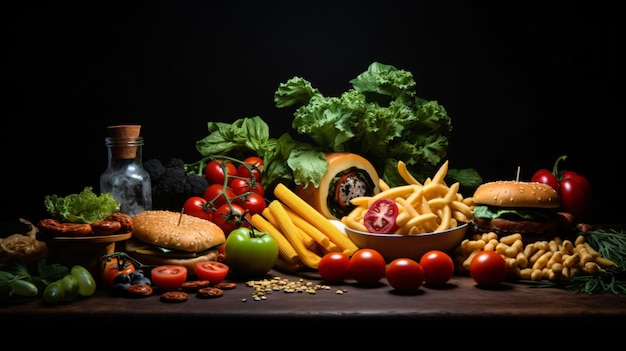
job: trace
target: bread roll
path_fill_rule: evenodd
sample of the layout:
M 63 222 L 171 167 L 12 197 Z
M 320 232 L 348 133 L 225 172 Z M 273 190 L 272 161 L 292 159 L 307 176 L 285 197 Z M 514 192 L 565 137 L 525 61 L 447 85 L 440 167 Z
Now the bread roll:
M 557 192 L 550 186 L 544 183 L 515 181 L 495 181 L 480 185 L 474 192 L 473 199 L 476 204 L 481 204 L 501 207 L 532 208 L 556 208 L 560 207 L 560 198 Z
M 214 223 L 210 221 L 189 215 L 177 212 L 158 210 L 150 210 L 139 213 L 133 217 L 133 231 L 132 236 L 136 239 L 157 246 L 169 249 L 187 252 L 201 252 L 225 243 L 225 235 L 221 228 Z

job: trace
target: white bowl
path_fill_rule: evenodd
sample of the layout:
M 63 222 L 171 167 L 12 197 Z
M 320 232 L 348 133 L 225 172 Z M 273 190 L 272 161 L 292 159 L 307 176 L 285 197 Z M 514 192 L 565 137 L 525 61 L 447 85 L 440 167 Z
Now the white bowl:
M 397 258 L 410 258 L 417 261 L 421 258 L 423 254 L 431 250 L 440 250 L 452 255 L 452 251 L 458 246 L 463 239 L 468 229 L 468 223 L 464 223 L 458 227 L 442 231 L 422 234 L 409 235 L 393 234 L 380 234 L 357 231 L 345 226 L 345 232 L 356 245 L 360 248 L 370 248 L 380 252 L 387 262 Z

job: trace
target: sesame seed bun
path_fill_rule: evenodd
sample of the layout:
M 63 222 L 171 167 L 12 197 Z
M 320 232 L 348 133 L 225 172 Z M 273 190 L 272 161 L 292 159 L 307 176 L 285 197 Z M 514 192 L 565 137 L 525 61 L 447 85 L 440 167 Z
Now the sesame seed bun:
M 213 222 L 189 215 L 171 211 L 157 210 L 152 210 L 139 213 L 133 217 L 133 238 L 150 244 L 168 249 L 189 252 L 201 252 L 225 243 L 225 235 L 221 228 Z
M 475 203 L 480 204 L 502 207 L 535 208 L 556 208 L 560 207 L 560 198 L 557 192 L 550 186 L 546 184 L 535 182 L 511 181 L 495 181 L 480 185 L 475 191 L 473 198 Z

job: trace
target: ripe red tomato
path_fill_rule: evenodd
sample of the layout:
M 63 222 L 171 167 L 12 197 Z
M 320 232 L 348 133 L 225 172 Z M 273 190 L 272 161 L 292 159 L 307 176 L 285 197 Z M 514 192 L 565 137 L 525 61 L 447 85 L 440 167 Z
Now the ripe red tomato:
M 210 209 L 210 205 L 207 205 L 207 201 L 202 197 L 196 196 L 188 198 L 185 202 L 183 206 L 183 212 L 189 215 L 207 220 L 212 222 L 212 215 L 213 211 Z
M 349 277 L 350 265 L 350 257 L 341 252 L 329 252 L 323 256 L 318 265 L 318 271 L 322 280 L 328 283 L 338 283 L 343 281 Z
M 237 168 L 237 175 L 243 178 L 253 179 L 254 181 L 261 182 L 262 178 L 262 174 L 261 170 L 264 164 L 264 160 L 257 156 L 251 156 L 243 159 L 243 164 L 239 164 Z
M 432 250 L 427 252 L 421 257 L 419 262 L 424 270 L 425 274 L 424 282 L 427 284 L 435 286 L 446 284 L 452 277 L 455 269 L 453 259 L 446 253 L 439 250 Z
M 226 236 L 227 236 L 234 230 L 240 227 L 250 227 L 251 215 L 241 206 L 234 203 L 230 205 L 226 204 L 222 205 L 216 209 L 213 215 L 213 222 L 221 228 Z
M 238 203 L 242 200 L 237 199 L 235 194 L 232 189 L 228 187 L 224 188 L 223 184 L 210 184 L 205 190 L 202 197 L 207 201 L 212 208 L 217 208 L 222 205 L 227 203 L 227 198 L 236 203 Z
M 416 292 L 424 282 L 425 274 L 423 267 L 417 261 L 407 258 L 397 258 L 390 262 L 386 269 L 386 275 L 389 285 L 399 292 Z
M 536 171 L 531 178 L 531 182 L 537 182 L 549 185 L 551 187 L 559 193 L 559 182 L 556 176 L 552 172 L 547 169 L 541 169 Z
M 396 223 L 396 219 L 398 215 L 398 207 L 395 201 L 386 198 L 382 198 L 375 201 L 369 208 L 364 217 L 364 224 L 368 231 L 374 233 L 393 233 L 398 227 Z
M 111 257 L 107 258 L 103 258 L 101 264 L 102 269 L 101 272 L 100 280 L 105 288 L 111 287 L 115 278 L 120 274 L 124 274 L 128 275 L 131 273 L 135 272 L 136 268 L 133 263 L 129 260 L 124 258 Z
M 224 182 L 226 177 L 237 176 L 237 167 L 231 161 L 227 160 L 223 160 L 213 159 L 207 163 L 204 171 L 206 178 L 210 184 L 218 184 L 227 185 L 228 181 Z
M 229 266 L 221 262 L 215 261 L 204 261 L 202 262 L 198 262 L 195 267 L 195 272 L 197 277 L 202 280 L 208 280 L 212 286 L 224 280 L 229 272 Z
M 186 280 L 188 271 L 186 267 L 181 265 L 161 265 L 156 267 L 151 270 L 151 280 L 153 285 L 160 289 L 164 291 L 174 291 L 179 289 Z
M 565 171 L 562 176 L 560 184 L 561 208 L 566 212 L 568 212 L 574 215 L 576 219 L 581 220 L 589 219 L 592 211 L 592 195 L 591 186 L 588 180 L 584 177 L 572 171 Z
M 229 186 L 233 191 L 237 195 L 241 195 L 250 192 L 256 193 L 264 197 L 265 193 L 263 186 L 259 181 L 254 181 L 248 178 L 235 177 L 230 180 Z
M 364 248 L 356 251 L 350 258 L 350 276 L 358 282 L 362 284 L 374 284 L 380 281 L 384 277 L 385 277 L 386 263 L 383 256 L 377 251 L 373 249 Z
M 473 258 L 469 268 L 471 276 L 478 286 L 487 287 L 494 287 L 500 285 L 506 277 L 506 262 L 502 256 L 494 251 L 482 251 Z
M 267 204 L 263 196 L 256 193 L 250 193 L 245 195 L 243 200 L 242 207 L 246 210 L 248 210 L 251 215 L 255 214 L 260 213 L 266 208 Z
M 592 213 L 593 206 L 592 201 L 592 192 L 590 183 L 586 178 L 573 171 L 558 171 L 559 163 L 566 160 L 568 156 L 561 156 L 556 161 L 552 171 L 545 169 L 541 169 L 535 172 L 531 178 L 532 181 L 548 184 L 559 193 L 561 200 L 561 210 L 572 214 L 578 222 L 588 220 Z

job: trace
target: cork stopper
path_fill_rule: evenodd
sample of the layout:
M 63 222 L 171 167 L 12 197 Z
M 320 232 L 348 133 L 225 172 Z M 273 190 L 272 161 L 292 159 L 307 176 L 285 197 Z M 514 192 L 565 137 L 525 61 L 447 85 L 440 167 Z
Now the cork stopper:
M 140 134 L 141 125 L 115 125 L 106 127 L 109 135 L 106 139 L 106 143 L 111 149 L 112 157 L 116 159 L 136 159 L 137 147 L 138 146 L 143 144 L 143 139 Z

